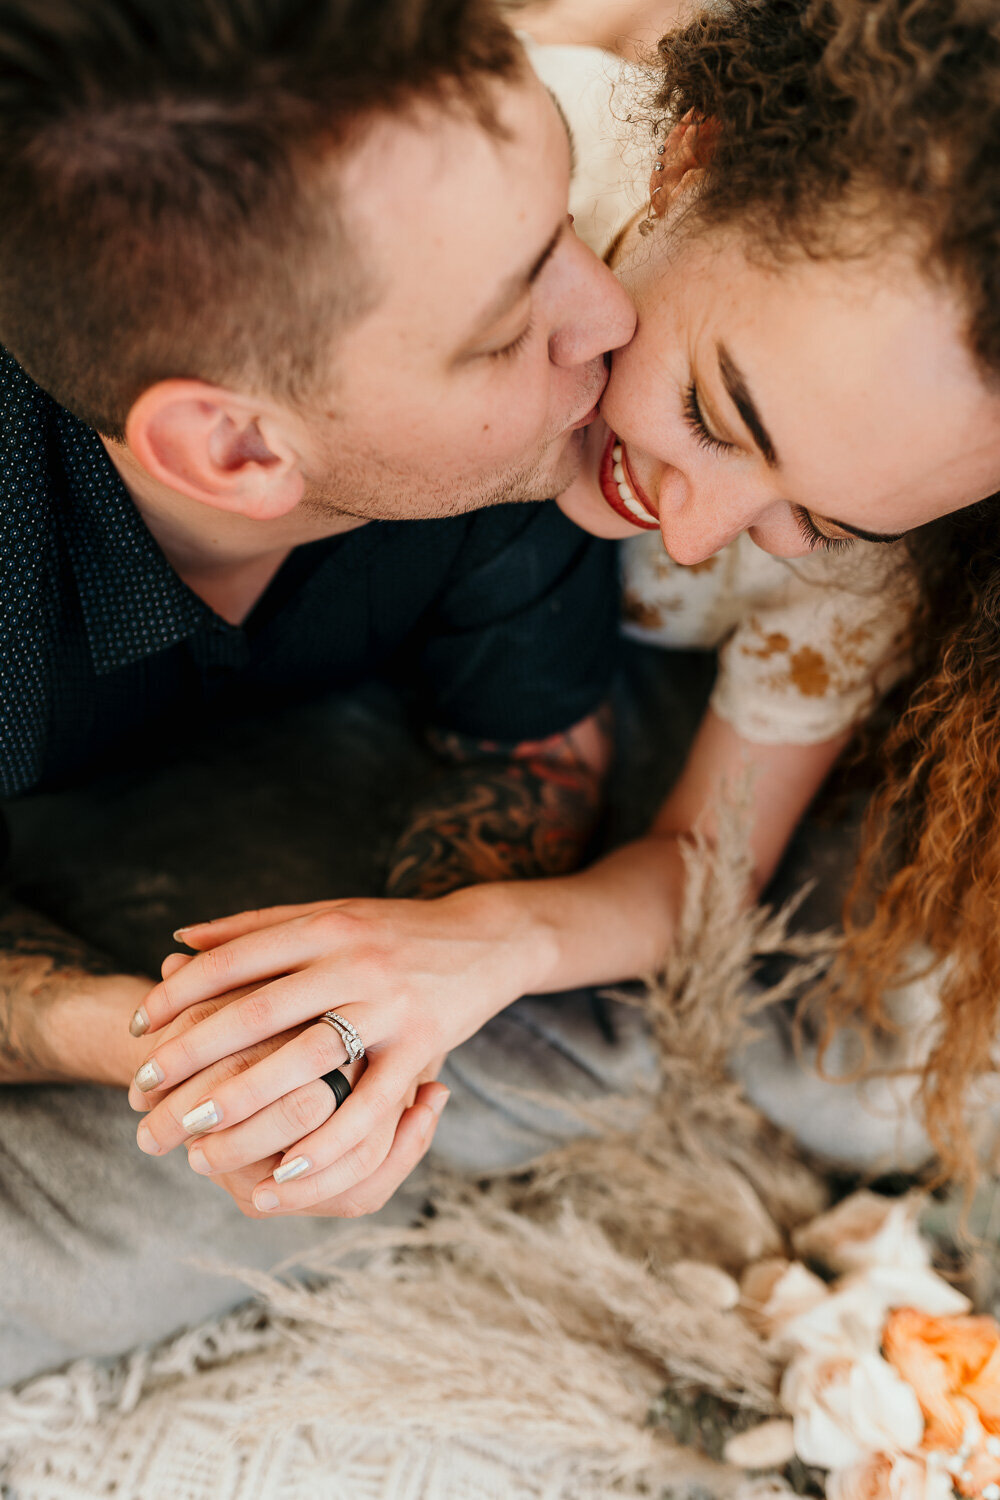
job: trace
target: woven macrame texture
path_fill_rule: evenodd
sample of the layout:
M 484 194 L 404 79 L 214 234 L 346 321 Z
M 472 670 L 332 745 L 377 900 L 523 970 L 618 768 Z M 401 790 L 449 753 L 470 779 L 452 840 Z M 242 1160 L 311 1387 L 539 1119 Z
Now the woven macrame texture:
M 661 1056 L 662 1082 L 639 1125 L 615 1131 L 613 1103 L 588 1136 L 549 1155 L 533 1173 L 478 1186 L 454 1179 L 438 1185 L 435 1216 L 413 1230 L 356 1228 L 313 1262 L 310 1282 L 247 1276 L 260 1302 L 106 1369 L 85 1361 L 0 1396 L 0 1459 L 10 1500 L 487 1500 L 589 1500 L 645 1494 L 730 1496 L 744 1476 L 679 1447 L 648 1415 L 664 1389 L 706 1391 L 766 1414 L 775 1411 L 776 1356 L 732 1305 L 713 1301 L 706 1266 L 737 1275 L 748 1263 L 786 1250 L 791 1231 L 825 1204 L 825 1185 L 742 1097 L 725 1062 L 756 1001 L 748 977 L 754 953 L 799 947 L 801 967 L 781 988 L 800 983 L 826 939 L 787 939 L 784 918 L 741 908 L 746 875 L 737 808 L 718 837 L 724 862 L 697 848 L 690 857 L 686 910 L 665 970 L 650 978 L 646 1002 Z

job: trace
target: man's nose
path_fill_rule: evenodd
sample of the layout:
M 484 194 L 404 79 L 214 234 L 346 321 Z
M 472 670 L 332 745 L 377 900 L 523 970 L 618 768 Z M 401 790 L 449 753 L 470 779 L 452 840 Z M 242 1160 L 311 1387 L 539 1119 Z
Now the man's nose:
M 568 367 L 585 364 L 629 343 L 635 330 L 636 312 L 627 294 L 615 276 L 590 249 L 574 236 L 573 247 L 573 272 L 564 289 L 564 313 L 550 338 L 549 355 L 553 364 Z

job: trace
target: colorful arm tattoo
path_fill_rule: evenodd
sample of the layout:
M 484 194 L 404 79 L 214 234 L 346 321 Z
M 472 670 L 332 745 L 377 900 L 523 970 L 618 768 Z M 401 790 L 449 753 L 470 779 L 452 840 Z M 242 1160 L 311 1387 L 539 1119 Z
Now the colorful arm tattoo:
M 564 874 L 577 866 L 594 829 L 600 809 L 602 782 L 610 754 L 611 714 L 605 710 L 574 729 L 542 741 L 506 746 L 451 734 L 436 734 L 430 739 L 434 750 L 450 767 L 431 793 L 418 803 L 392 857 L 386 892 L 391 895 L 430 898 L 470 884 Z

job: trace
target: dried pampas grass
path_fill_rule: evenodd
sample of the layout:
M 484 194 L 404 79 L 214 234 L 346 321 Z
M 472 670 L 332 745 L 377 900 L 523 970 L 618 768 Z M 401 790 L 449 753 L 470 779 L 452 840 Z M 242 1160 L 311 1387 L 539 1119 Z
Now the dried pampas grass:
M 825 1185 L 745 1100 L 726 1072 L 727 1059 L 759 1009 L 807 982 L 831 951 L 827 937 L 788 938 L 788 914 L 742 909 L 747 871 L 739 806 L 723 811 L 718 842 L 723 858 L 701 840 L 689 847 L 687 895 L 677 941 L 661 972 L 648 978 L 644 1001 L 659 1050 L 662 1082 L 635 1128 L 617 1132 L 606 1127 L 620 1109 L 602 1108 L 603 1129 L 550 1153 L 529 1172 L 475 1186 L 454 1178 L 437 1182 L 433 1215 L 418 1229 L 342 1235 L 308 1264 L 323 1279 L 311 1286 L 254 1276 L 250 1281 L 294 1339 L 310 1351 L 291 1387 L 261 1392 L 251 1420 L 369 1423 L 442 1433 L 510 1436 L 573 1460 L 582 1479 L 707 1487 L 705 1466 L 648 1421 L 653 1401 L 665 1387 L 703 1391 L 763 1413 L 774 1413 L 779 1364 L 775 1352 L 727 1299 L 704 1291 L 749 1263 L 785 1250 L 789 1231 L 824 1208 Z M 750 980 L 754 956 L 779 951 L 796 953 L 799 965 L 778 991 L 758 993 Z M 732 1473 L 712 1467 L 711 1492 L 727 1493 Z

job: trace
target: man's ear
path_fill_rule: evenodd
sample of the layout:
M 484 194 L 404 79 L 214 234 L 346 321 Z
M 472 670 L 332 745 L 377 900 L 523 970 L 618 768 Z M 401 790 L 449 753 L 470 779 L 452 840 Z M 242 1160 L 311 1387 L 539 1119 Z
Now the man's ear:
M 681 195 L 696 186 L 711 160 L 720 129 L 716 119 L 696 119 L 692 110 L 673 126 L 659 152 L 650 177 L 651 208 L 653 217 L 662 217 Z
M 154 480 L 203 504 L 262 520 L 273 519 L 292 511 L 302 498 L 304 482 L 295 452 L 284 436 L 279 415 L 259 402 L 198 380 L 170 379 L 151 386 L 135 402 L 126 421 L 126 442 L 135 458 Z

